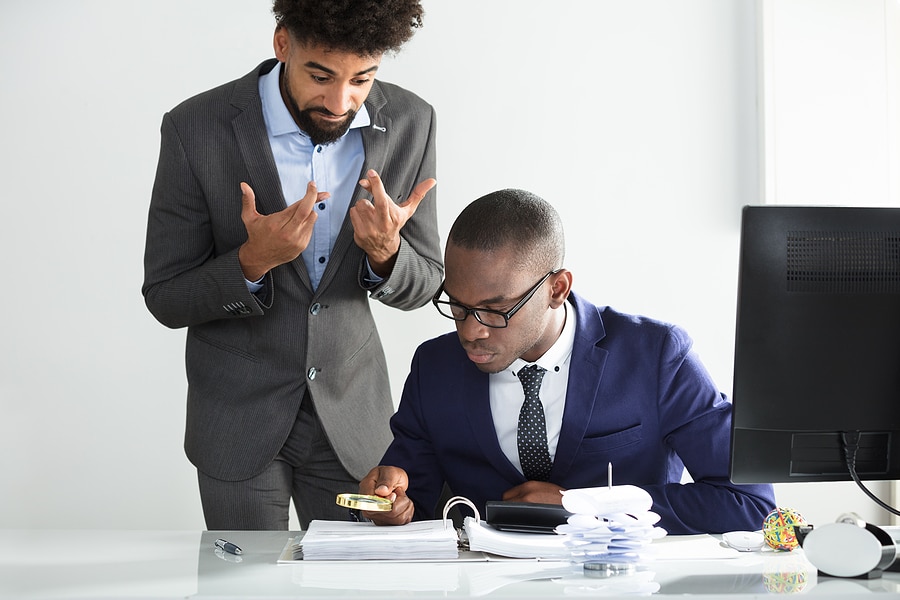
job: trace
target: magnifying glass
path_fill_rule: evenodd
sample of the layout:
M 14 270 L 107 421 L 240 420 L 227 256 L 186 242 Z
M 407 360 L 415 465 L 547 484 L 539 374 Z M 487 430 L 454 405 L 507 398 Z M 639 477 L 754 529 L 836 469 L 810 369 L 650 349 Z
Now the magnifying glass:
M 379 496 L 349 493 L 337 494 L 336 504 L 354 510 L 358 510 L 388 512 L 392 510 L 392 501 L 388 499 Z

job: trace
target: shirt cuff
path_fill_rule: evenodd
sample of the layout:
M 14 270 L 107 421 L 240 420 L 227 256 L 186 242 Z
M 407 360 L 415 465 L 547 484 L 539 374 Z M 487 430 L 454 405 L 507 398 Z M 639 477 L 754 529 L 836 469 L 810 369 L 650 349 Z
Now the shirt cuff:
M 371 267 L 367 256 L 366 255 L 365 260 L 366 273 L 363 277 L 363 283 L 368 290 L 375 287 L 384 281 L 384 278 L 380 277 L 379 275 L 375 274 Z
M 254 282 L 245 279 L 245 282 L 249 291 L 254 294 L 261 290 L 264 286 L 263 282 L 265 278 L 265 275 L 256 282 Z

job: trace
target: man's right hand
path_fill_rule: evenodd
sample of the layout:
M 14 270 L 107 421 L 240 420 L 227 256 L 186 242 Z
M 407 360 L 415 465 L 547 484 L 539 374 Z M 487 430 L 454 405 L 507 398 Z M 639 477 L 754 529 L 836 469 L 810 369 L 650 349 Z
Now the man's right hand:
M 306 248 L 309 243 L 317 216 L 313 208 L 316 203 L 330 197 L 329 192 L 318 192 L 314 182 L 309 183 L 304 197 L 281 211 L 268 215 L 262 215 L 256 210 L 255 193 L 247 183 L 241 181 L 242 199 L 242 208 L 241 217 L 248 234 L 248 240 L 239 248 L 239 260 L 245 278 L 249 281 L 258 281 L 272 268 L 291 261 L 298 257 Z
M 408 475 L 402 468 L 390 466 L 376 466 L 359 483 L 359 493 L 366 495 L 375 495 L 392 500 L 393 506 L 391 512 L 373 511 L 363 511 L 364 516 L 378 525 L 401 525 L 411 522 L 414 512 L 414 505 L 406 495 L 408 487 Z

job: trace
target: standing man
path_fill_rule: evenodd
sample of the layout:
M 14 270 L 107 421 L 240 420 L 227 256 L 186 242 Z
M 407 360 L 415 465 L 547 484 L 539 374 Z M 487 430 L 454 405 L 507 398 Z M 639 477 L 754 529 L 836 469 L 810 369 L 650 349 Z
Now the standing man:
M 639 486 L 649 493 L 662 527 L 672 534 L 756 530 L 775 503 L 771 485 L 734 485 L 728 479 L 731 405 L 719 391 L 691 347 L 690 337 L 677 326 L 595 305 L 572 292 L 573 275 L 564 265 L 564 234 L 559 216 L 549 203 L 524 190 L 500 190 L 474 201 L 461 213 L 450 230 L 445 253 L 446 279 L 432 300 L 442 315 L 456 321 L 456 331 L 423 343 L 416 351 L 398 410 L 391 423 L 395 439 L 380 463 L 360 483 L 360 492 L 393 498 L 393 511 L 365 515 L 380 525 L 433 517 L 443 484 L 473 502 L 483 514 L 488 499 L 561 504 L 563 489 L 606 486 L 608 464 L 613 463 L 618 483 Z M 694 481 L 680 483 L 685 468 Z
M 186 360 L 188 387 L 185 451 L 197 470 L 207 529 L 288 529 L 289 502 L 292 497 L 303 529 L 313 519 L 345 519 L 345 510 L 335 505 L 335 494 L 353 489 L 391 441 L 387 423 L 393 410 L 385 357 L 369 305 L 369 298 L 406 311 L 425 305 L 441 281 L 442 271 L 435 206 L 435 115 L 432 107 L 409 91 L 374 79 L 384 53 L 398 50 L 422 23 L 420 0 L 330 0 L 275 0 L 274 56 L 243 77 L 185 101 L 162 118 L 160 157 L 149 210 L 142 293 L 152 314 L 168 328 L 187 327 Z

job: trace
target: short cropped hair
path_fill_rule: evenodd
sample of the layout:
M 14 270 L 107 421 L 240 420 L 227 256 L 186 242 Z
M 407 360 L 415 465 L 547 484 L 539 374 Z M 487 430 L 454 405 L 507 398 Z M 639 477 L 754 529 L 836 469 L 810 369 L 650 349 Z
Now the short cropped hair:
M 518 189 L 505 189 L 487 194 L 469 204 L 456 219 L 449 233 L 448 242 L 461 248 L 489 253 L 507 249 L 514 249 L 521 258 L 520 266 L 548 272 L 562 267 L 565 254 L 564 232 L 560 217 L 551 204 L 531 192 Z
M 273 10 L 278 27 L 284 27 L 294 38 L 302 43 L 355 54 L 359 56 L 374 56 L 396 51 L 413 36 L 415 29 L 422 27 L 424 12 L 419 0 L 273 0 Z

